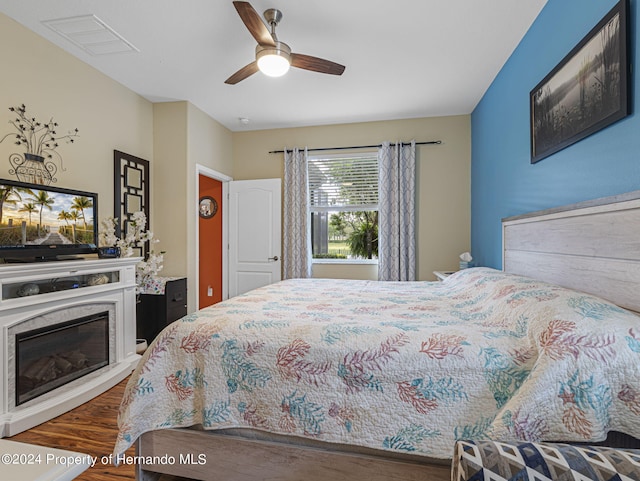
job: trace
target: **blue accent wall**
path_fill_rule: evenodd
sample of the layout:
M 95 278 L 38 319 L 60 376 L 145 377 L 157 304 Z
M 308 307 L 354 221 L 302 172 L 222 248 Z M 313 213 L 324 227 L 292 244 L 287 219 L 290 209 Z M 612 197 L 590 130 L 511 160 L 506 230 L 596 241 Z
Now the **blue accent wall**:
M 630 90 L 632 100 L 631 115 L 535 164 L 530 163 L 529 93 L 580 41 L 617 2 L 610 0 L 549 0 L 529 30 L 487 91 L 471 115 L 472 143 L 471 203 L 471 246 L 475 264 L 497 268 L 502 268 L 502 243 L 501 218 L 640 189 L 640 129 L 638 77 L 632 72 Z M 637 31 L 639 24 L 636 0 L 631 0 L 629 15 L 630 48 L 628 53 L 633 69 L 638 65 Z

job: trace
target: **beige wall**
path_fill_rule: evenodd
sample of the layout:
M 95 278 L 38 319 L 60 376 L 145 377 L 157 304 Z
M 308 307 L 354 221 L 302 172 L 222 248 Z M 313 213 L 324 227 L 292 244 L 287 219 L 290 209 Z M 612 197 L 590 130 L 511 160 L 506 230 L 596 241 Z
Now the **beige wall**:
M 25 103 L 28 114 L 47 122 L 52 116 L 59 125 L 59 132 L 66 132 L 75 128 L 79 128 L 79 136 L 74 144 L 61 143 L 58 149 L 64 164 L 57 163 L 56 186 L 99 193 L 99 217 L 113 216 L 113 151 L 118 150 L 149 160 L 153 154 L 153 129 L 152 104 L 126 88 L 0 13 L 0 55 L 3 67 L 0 77 L 0 138 L 13 129 L 9 122 L 11 114 L 7 108 Z M 0 178 L 16 179 L 15 175 L 9 175 L 9 154 L 24 151 L 8 139 L 0 144 Z
M 203 166 L 219 173 L 231 177 L 233 168 L 232 147 L 232 132 L 193 105 L 189 104 L 188 111 L 188 141 L 187 172 L 187 193 L 185 210 L 187 217 L 187 246 L 186 253 L 188 260 L 186 273 L 189 281 L 188 297 L 190 310 L 195 310 L 196 306 L 197 279 L 197 230 L 198 218 L 197 165 Z
M 186 209 L 187 187 L 187 102 L 182 102 L 154 103 L 153 110 L 154 134 L 154 157 L 151 168 L 153 200 L 151 208 L 151 226 L 156 238 L 161 241 L 152 248 L 157 251 L 165 251 L 163 276 L 185 276 L 187 272 L 187 256 L 185 248 L 187 229 Z
M 231 132 L 190 103 L 182 101 L 154 104 L 154 149 L 155 155 L 152 179 L 153 183 L 154 198 L 152 219 L 156 236 L 160 241 L 154 248 L 165 252 L 163 276 L 186 276 L 188 280 L 188 307 L 190 312 L 195 309 L 197 266 L 197 164 L 229 176 L 232 171 Z
M 433 280 L 432 270 L 447 270 L 457 268 L 459 254 L 470 249 L 470 115 L 414 119 L 244 132 L 233 133 L 233 175 L 236 180 L 283 177 L 282 154 L 268 154 L 274 150 L 281 150 L 285 147 L 325 147 L 379 144 L 383 141 L 408 140 L 424 141 L 441 140 L 443 144 L 418 146 L 417 153 L 417 212 L 418 278 L 422 280 Z M 377 271 L 369 265 L 334 266 L 326 265 L 314 266 L 314 277 L 345 277 L 371 279 L 377 277 Z

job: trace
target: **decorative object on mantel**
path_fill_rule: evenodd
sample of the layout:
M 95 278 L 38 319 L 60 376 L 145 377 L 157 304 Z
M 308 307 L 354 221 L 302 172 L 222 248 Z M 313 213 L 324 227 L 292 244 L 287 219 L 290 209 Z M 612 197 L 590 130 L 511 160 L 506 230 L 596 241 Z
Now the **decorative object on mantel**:
M 152 231 L 146 230 L 146 225 L 147 221 L 145 213 L 140 210 L 132 214 L 128 231 L 124 237 L 118 237 L 115 233 L 115 231 L 118 220 L 112 217 L 109 217 L 103 220 L 100 225 L 100 241 L 101 245 L 118 247 L 120 250 L 120 257 L 134 257 L 139 251 L 140 245 L 147 242 L 151 245 L 158 242 Z M 157 253 L 150 249 L 145 260 L 139 262 L 136 266 L 136 281 L 138 293 L 142 286 L 146 284 L 156 277 L 163 267 L 163 261 L 164 251 Z
M 88 275 L 87 280 L 87 285 L 92 286 L 94 286 L 108 284 L 110 281 L 109 277 L 106 274 L 102 273 L 94 273 L 96 274 L 92 274 Z
M 98 257 L 102 259 L 107 258 L 119 258 L 121 254 L 120 248 L 115 246 L 110 246 L 106 247 L 102 246 L 98 248 Z
M 21 285 L 18 289 L 16 293 L 18 297 L 24 297 L 39 294 L 40 290 L 38 283 L 28 283 Z
M 24 147 L 25 154 L 13 153 L 9 156 L 9 162 L 13 168 L 8 171 L 11 175 L 15 174 L 20 181 L 43 185 L 48 185 L 57 180 L 54 176 L 57 171 L 57 166 L 52 160 L 55 154 L 59 160 L 62 170 L 66 170 L 62 165 L 62 157 L 56 150 L 59 146 L 58 142 L 62 140 L 73 143 L 78 134 L 77 128 L 64 135 L 57 134 L 58 125 L 52 118 L 46 123 L 38 122 L 36 118 L 27 116 L 25 103 L 17 107 L 10 107 L 9 110 L 18 115 L 9 122 L 17 132 L 6 134 L 0 141 L 13 137 L 16 145 Z

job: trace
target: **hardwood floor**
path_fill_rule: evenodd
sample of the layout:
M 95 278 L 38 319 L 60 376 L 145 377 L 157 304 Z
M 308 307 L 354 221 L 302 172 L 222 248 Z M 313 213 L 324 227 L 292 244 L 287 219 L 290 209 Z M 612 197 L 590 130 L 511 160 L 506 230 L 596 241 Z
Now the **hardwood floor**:
M 116 418 L 119 406 L 128 378 L 111 389 L 90 401 L 60 416 L 24 432 L 7 439 L 14 441 L 75 451 L 97 457 L 107 456 L 112 453 L 118 431 Z M 125 465 L 115 466 L 111 464 L 102 464 L 99 460 L 95 466 L 87 469 L 83 474 L 76 478 L 79 481 L 133 481 L 135 477 L 135 465 Z M 128 450 L 126 454 L 135 455 L 133 447 Z

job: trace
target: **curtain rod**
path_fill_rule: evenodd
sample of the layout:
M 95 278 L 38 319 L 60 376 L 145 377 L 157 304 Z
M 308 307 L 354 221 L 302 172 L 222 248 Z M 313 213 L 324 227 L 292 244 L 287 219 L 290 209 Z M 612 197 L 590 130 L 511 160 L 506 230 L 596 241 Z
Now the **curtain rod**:
M 318 151 L 341 150 L 346 150 L 366 148 L 380 148 L 381 144 L 376 145 L 353 146 L 347 147 L 339 147 L 317 148 L 308 148 L 307 151 Z M 416 142 L 415 145 L 441 144 L 442 143 L 441 139 L 436 141 Z M 269 154 L 280 153 L 284 153 L 284 150 L 278 150 L 274 151 L 270 151 Z M 401 142 L 402 145 L 407 145 L 411 144 L 411 142 Z M 290 149 L 286 151 L 291 151 Z

